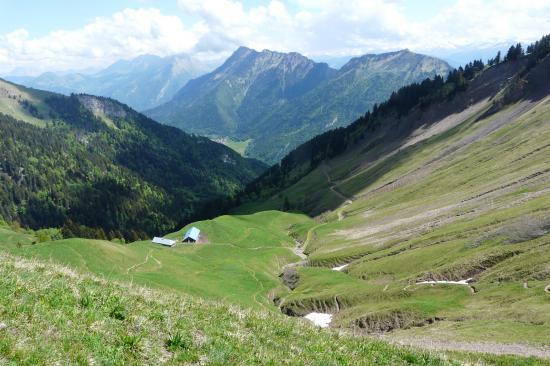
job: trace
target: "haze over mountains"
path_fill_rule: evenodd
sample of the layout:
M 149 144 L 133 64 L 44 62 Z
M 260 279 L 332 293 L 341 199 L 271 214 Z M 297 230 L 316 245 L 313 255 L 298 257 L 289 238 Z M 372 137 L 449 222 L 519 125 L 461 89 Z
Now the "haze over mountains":
M 30 87 L 64 94 L 77 93 L 84 93 L 113 98 L 139 111 L 152 108 L 170 100 L 177 91 L 189 80 L 211 70 L 215 65 L 215 63 L 199 61 L 190 56 L 183 54 L 163 57 L 152 55 L 144 55 L 128 60 L 120 60 L 106 68 L 94 73 L 78 73 L 74 72 L 64 73 L 47 72 L 35 77 L 5 77 L 9 80 Z
M 271 163 L 276 162 L 300 143 L 323 131 L 346 125 L 372 107 L 388 98 L 392 92 L 402 86 L 434 76 L 447 74 L 451 67 L 444 61 L 405 50 L 378 55 L 366 55 L 352 59 L 338 70 L 331 68 L 326 63 L 317 63 L 297 53 L 282 53 L 266 50 L 259 52 L 242 46 L 221 66 L 210 73 L 190 81 L 166 104 L 145 112 L 152 118 L 193 133 L 248 141 L 247 155 Z

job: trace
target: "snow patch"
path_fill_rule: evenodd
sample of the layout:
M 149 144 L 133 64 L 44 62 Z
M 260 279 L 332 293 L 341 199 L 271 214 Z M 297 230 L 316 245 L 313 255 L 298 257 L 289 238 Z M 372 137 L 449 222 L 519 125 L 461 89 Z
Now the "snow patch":
M 338 116 L 335 116 L 333 120 L 325 125 L 326 128 L 332 127 L 338 120 Z
M 341 271 L 349 265 L 350 264 L 345 264 L 340 266 L 334 267 L 333 266 L 332 270 L 337 271 Z
M 450 284 L 465 285 L 469 285 L 469 283 L 473 281 L 473 278 L 468 278 L 468 279 L 457 281 L 423 281 L 415 283 L 417 284 Z
M 305 319 L 307 319 L 317 326 L 323 328 L 328 327 L 332 319 L 333 314 L 312 312 L 304 316 Z

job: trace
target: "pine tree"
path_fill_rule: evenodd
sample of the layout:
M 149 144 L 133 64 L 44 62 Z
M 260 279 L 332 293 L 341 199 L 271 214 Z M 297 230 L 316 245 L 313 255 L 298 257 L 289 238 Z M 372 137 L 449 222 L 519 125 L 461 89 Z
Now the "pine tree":
M 285 212 L 290 210 L 290 203 L 287 196 L 284 197 L 283 207 L 283 211 L 285 211 Z

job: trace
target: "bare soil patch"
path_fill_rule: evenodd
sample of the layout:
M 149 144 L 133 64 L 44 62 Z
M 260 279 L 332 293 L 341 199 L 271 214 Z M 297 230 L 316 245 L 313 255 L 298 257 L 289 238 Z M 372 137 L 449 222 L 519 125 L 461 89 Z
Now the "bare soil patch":
M 440 350 L 487 353 L 500 355 L 504 355 L 508 354 L 529 357 L 531 356 L 543 358 L 550 358 L 550 348 L 544 347 L 539 347 L 523 344 L 504 344 L 489 342 L 464 342 L 439 339 L 419 338 L 420 337 L 394 339 L 390 336 L 383 336 L 382 338 L 394 344 L 403 345 L 433 350 Z

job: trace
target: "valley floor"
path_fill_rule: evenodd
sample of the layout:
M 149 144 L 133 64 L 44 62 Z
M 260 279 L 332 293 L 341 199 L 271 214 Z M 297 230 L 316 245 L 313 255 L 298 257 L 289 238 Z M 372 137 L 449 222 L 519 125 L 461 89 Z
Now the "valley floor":
M 420 349 L 444 351 L 478 352 L 499 355 L 514 355 L 528 357 L 550 358 L 550 347 L 537 347 L 519 343 L 513 344 L 506 344 L 491 342 L 468 342 L 452 341 L 446 340 L 446 337 L 442 335 L 436 336 L 433 334 L 428 338 L 417 337 L 413 338 L 401 338 L 397 335 L 381 337 L 381 339 L 386 340 L 393 344 L 410 346 L 415 347 Z

